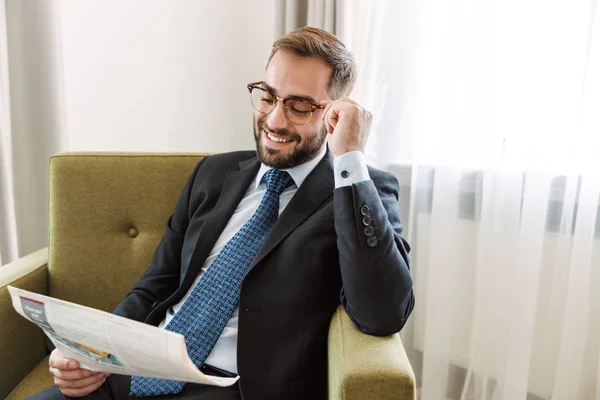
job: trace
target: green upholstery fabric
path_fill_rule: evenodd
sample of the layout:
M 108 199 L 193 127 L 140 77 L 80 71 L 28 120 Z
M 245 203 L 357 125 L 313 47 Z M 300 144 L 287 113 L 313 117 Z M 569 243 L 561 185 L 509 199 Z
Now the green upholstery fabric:
M 206 154 L 82 153 L 64 153 L 53 157 L 50 162 L 49 227 L 49 246 L 47 266 L 45 257 L 25 258 L 0 269 L 0 398 L 22 399 L 51 385 L 53 381 L 48 371 L 47 357 L 49 350 L 42 331 L 13 312 L 6 288 L 7 284 L 111 312 L 128 292 L 132 285 L 149 265 L 153 252 L 163 235 L 166 222 L 185 182 L 196 164 Z M 367 336 L 356 330 L 341 307 L 333 318 L 329 337 L 330 379 L 330 399 L 414 399 L 414 377 L 398 336 L 380 338 Z
M 328 347 L 329 369 L 328 367 L 329 399 L 370 399 L 376 400 L 416 399 L 415 376 L 398 334 L 387 337 L 376 337 L 363 334 L 353 324 L 341 306 L 334 313 L 330 327 Z
M 89 154 L 66 153 L 53 157 L 50 162 L 49 265 L 50 275 L 49 292 L 51 296 L 111 312 L 126 295 L 133 284 L 149 266 L 154 251 L 164 233 L 166 222 L 187 179 L 203 155 L 125 154 Z
M 47 289 L 47 261 L 46 248 L 11 264 L 0 267 L 0 398 L 4 399 L 14 386 L 34 368 L 47 353 L 44 333 L 34 325 L 21 317 L 14 309 L 6 286 L 10 285 L 39 293 L 45 294 Z
M 49 355 L 47 355 L 38 363 L 12 392 L 6 398 L 6 400 L 22 400 L 33 394 L 37 393 L 53 385 L 54 381 L 52 376 L 49 372 Z

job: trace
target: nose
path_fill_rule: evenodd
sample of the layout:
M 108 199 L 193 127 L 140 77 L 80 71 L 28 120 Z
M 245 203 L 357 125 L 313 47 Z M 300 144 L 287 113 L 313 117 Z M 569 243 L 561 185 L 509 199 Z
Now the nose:
M 280 130 L 287 129 L 289 122 L 285 114 L 284 106 L 281 100 L 277 101 L 275 109 L 270 112 L 267 118 L 267 124 L 269 128 L 275 131 Z

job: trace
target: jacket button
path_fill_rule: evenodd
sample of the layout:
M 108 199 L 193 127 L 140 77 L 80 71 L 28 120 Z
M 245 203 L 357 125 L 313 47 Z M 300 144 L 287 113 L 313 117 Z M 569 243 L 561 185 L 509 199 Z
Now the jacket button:
M 367 245 L 370 247 L 375 247 L 377 245 L 378 241 L 374 236 L 371 236 L 367 238 Z
M 128 231 L 128 233 L 129 237 L 134 238 L 136 238 L 137 237 L 139 232 L 134 228 L 130 228 Z
M 371 224 L 372 221 L 371 217 L 367 216 L 364 216 L 362 219 L 363 224 L 367 226 Z
M 368 237 L 369 237 L 373 236 L 374 232 L 374 231 L 373 227 L 369 226 L 366 226 L 364 229 L 364 234 Z
M 342 178 L 348 178 L 349 174 L 349 172 L 345 170 L 341 172 L 341 174 Z
M 364 216 L 368 215 L 368 214 L 370 210 L 368 206 L 366 205 L 362 205 L 360 209 L 361 214 Z

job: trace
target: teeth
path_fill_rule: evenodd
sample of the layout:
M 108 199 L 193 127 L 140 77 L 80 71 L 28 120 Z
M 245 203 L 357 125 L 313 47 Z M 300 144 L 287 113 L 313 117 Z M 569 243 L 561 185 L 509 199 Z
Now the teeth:
M 290 140 L 277 137 L 272 135 L 273 134 L 267 133 L 267 136 L 272 140 L 281 143 L 286 143 L 290 141 Z

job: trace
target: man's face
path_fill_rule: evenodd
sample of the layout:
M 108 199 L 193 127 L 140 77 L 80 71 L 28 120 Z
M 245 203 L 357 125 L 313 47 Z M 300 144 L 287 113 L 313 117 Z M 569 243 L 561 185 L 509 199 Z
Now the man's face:
M 314 158 L 321 150 L 325 144 L 327 130 L 321 119 L 322 109 L 316 109 L 308 123 L 304 125 L 295 125 L 287 119 L 282 102 L 278 101 L 275 109 L 268 114 L 263 114 L 255 110 L 253 125 L 258 157 L 264 164 L 279 169 L 287 169 L 304 163 Z M 264 83 L 278 96 L 282 98 L 293 96 L 305 97 L 317 104 L 323 100 L 331 100 L 327 90 L 332 69 L 323 61 L 317 58 L 297 56 L 285 51 L 278 51 L 271 60 L 265 73 Z

